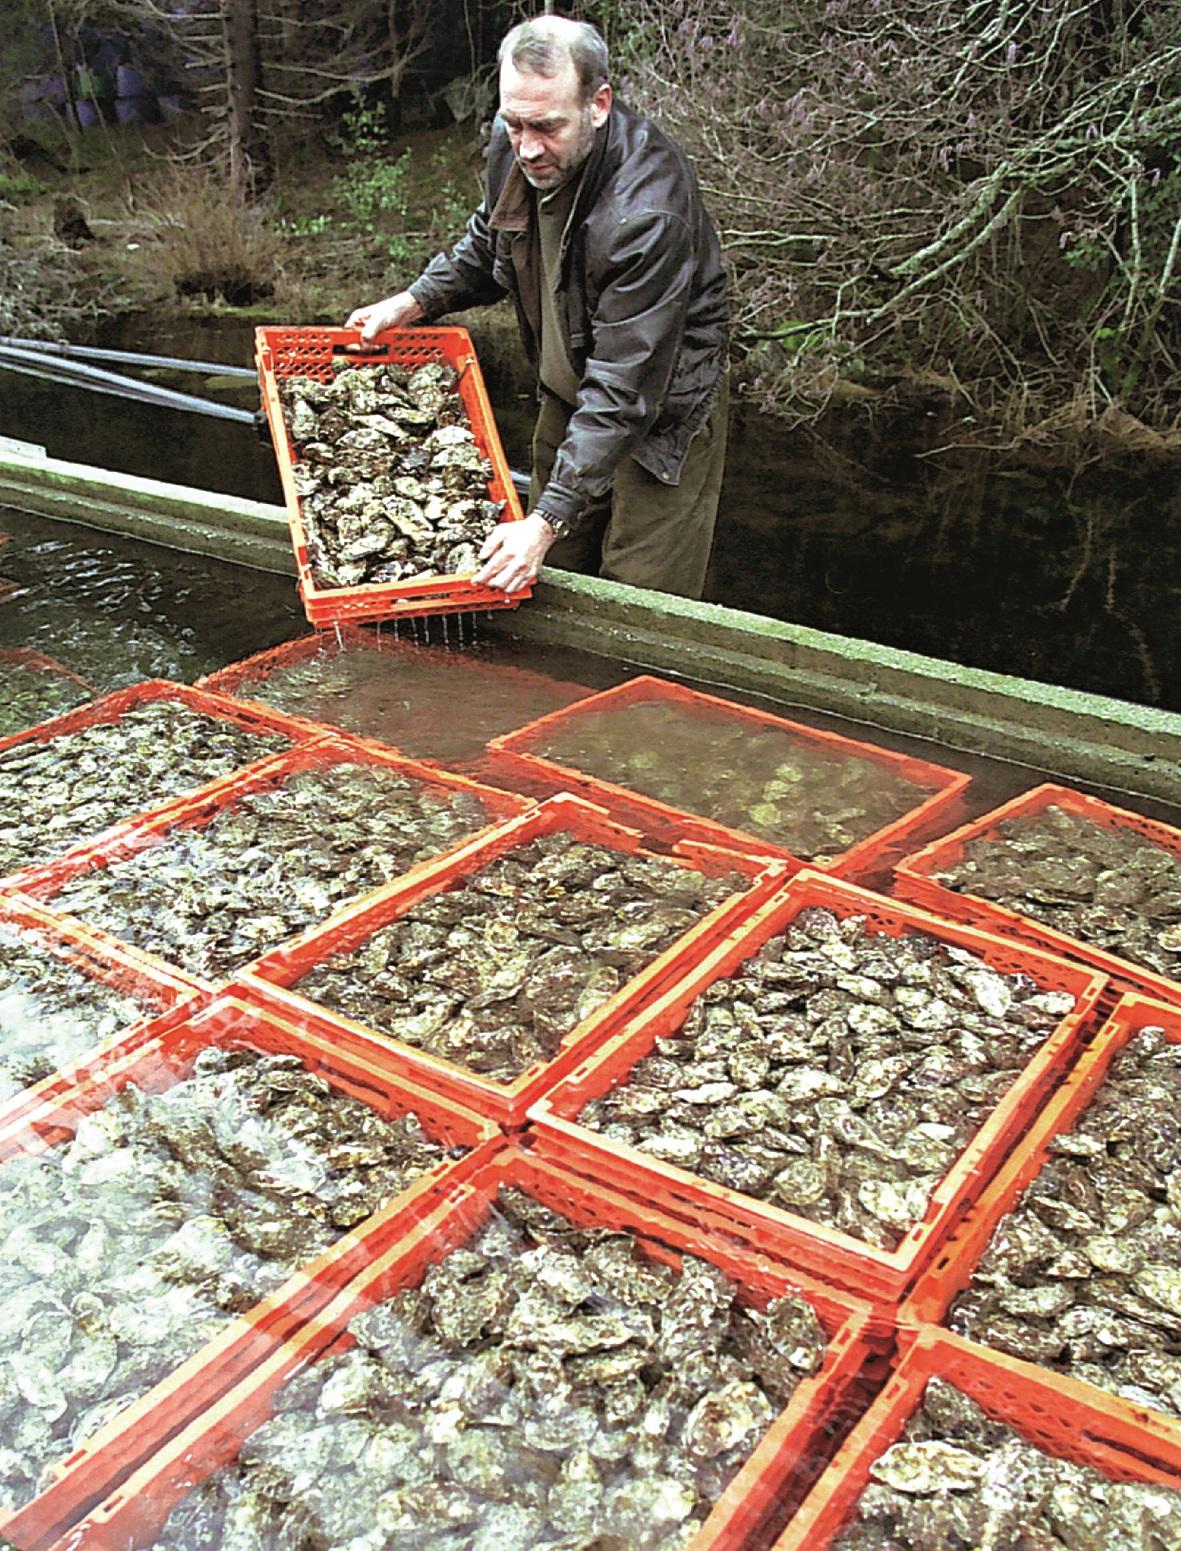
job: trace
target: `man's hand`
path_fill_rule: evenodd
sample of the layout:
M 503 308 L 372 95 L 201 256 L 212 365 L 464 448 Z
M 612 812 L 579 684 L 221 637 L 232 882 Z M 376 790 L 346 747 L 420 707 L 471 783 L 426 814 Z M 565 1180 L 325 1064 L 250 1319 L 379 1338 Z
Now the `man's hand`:
M 346 320 L 345 327 L 362 329 L 362 344 L 370 344 L 377 334 L 389 329 L 403 327 L 418 321 L 423 315 L 423 310 L 409 291 L 403 291 L 385 299 L 353 311 Z
M 531 515 L 519 520 L 499 524 L 485 540 L 480 552 L 480 558 L 484 563 L 471 579 L 475 584 L 493 587 L 511 594 L 519 591 L 535 579 L 545 555 L 555 540 L 554 532 L 541 515 Z

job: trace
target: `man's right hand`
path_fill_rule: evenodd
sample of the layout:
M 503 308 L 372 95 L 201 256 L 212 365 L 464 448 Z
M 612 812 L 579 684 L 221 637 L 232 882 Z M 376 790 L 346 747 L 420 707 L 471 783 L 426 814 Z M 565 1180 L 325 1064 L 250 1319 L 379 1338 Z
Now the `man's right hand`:
M 361 343 L 366 344 L 371 343 L 377 334 L 389 329 L 403 327 L 418 321 L 423 315 L 423 310 L 408 290 L 404 291 L 377 302 L 354 310 L 346 320 L 345 328 L 361 328 Z

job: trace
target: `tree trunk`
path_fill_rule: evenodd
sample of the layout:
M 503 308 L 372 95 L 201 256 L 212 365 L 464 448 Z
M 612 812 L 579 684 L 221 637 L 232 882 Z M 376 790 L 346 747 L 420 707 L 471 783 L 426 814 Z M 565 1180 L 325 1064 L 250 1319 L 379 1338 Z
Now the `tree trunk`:
M 230 178 L 233 194 L 244 201 L 265 187 L 270 180 L 270 162 L 265 140 L 259 128 L 256 110 L 259 79 L 259 51 L 256 0 L 223 0 L 222 13 L 227 86 Z

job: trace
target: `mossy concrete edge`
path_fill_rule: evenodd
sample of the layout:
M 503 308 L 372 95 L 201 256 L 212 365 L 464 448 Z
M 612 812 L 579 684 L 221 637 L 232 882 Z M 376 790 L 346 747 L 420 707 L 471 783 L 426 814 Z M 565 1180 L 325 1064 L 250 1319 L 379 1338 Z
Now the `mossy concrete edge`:
M 1058 776 L 1181 803 L 1181 715 L 978 669 L 740 611 L 561 572 L 545 571 L 531 600 L 515 611 L 485 615 L 488 629 L 544 644 L 568 646 L 716 686 L 763 695 L 778 702 L 836 714 L 881 729 L 939 742 L 947 747 L 1016 761 Z M 295 574 L 286 517 L 281 507 L 56 460 L 6 456 L 0 449 L 0 504 L 280 574 Z
M 577 647 L 716 686 L 761 694 L 780 702 L 833 713 L 870 726 L 935 741 L 951 748 L 1017 762 L 1057 775 L 1177 803 L 1181 798 L 1181 716 L 1162 710 L 979 669 L 715 605 L 686 600 L 565 573 L 544 572 L 530 603 L 516 612 L 492 617 L 489 628 L 525 639 Z
M 295 566 L 286 514 L 283 508 L 217 492 L 197 489 L 49 458 L 36 460 L 0 453 L 0 505 L 128 536 L 270 572 L 295 575 Z

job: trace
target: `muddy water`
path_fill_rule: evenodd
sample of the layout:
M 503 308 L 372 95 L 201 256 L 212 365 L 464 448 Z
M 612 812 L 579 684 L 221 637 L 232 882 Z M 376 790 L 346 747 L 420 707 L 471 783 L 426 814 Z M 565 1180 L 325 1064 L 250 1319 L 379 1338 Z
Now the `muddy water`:
M 1169 467 L 1085 472 L 1067 487 L 991 461 L 957 473 L 909 448 L 876 441 L 869 474 L 751 412 L 737 398 L 717 540 L 706 595 L 711 601 L 972 665 L 1176 710 L 1181 709 L 1181 677 L 1174 668 L 1181 642 L 1181 593 L 1172 579 L 1181 569 L 1181 476 Z M 43 443 L 57 456 L 270 501 L 280 499 L 271 453 L 246 426 L 153 408 L 0 373 L 0 433 Z M 252 358 L 252 325 L 241 320 L 141 319 L 107 327 L 102 344 L 248 366 Z M 515 467 L 527 467 L 533 394 L 518 368 L 485 370 L 507 454 Z M 165 373 L 165 384 L 252 409 L 258 401 L 251 384 Z

